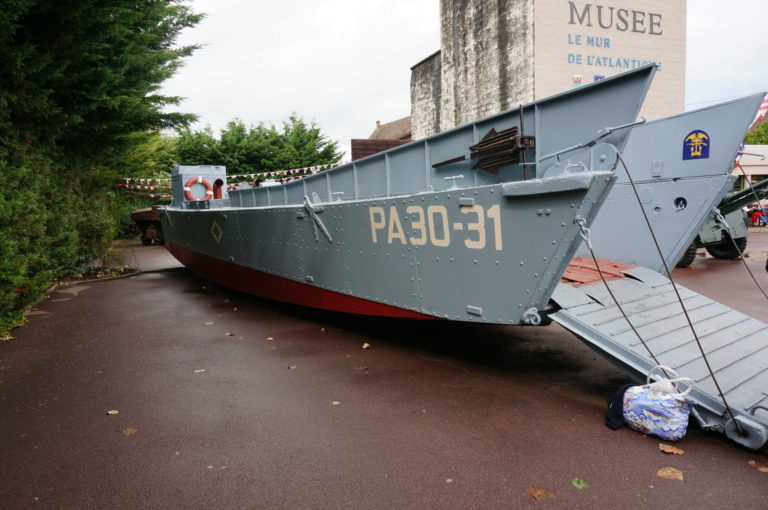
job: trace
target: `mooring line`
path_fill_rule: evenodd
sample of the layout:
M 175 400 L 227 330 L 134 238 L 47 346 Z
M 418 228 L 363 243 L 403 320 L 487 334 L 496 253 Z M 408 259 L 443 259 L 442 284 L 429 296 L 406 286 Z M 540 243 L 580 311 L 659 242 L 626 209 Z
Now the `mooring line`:
M 616 148 L 617 159 L 621 162 L 638 203 L 641 212 L 651 235 L 653 242 L 662 261 L 663 266 L 681 307 L 701 354 L 704 362 L 719 394 L 733 423 L 740 434 L 744 434 L 744 432 L 739 424 L 736 420 L 733 412 L 727 401 L 704 350 L 700 340 L 695 330 L 693 323 L 680 295 L 678 288 L 671 275 L 667 262 L 664 257 L 658 241 L 650 221 L 644 208 L 631 175 L 625 162 Z
M 735 165 L 739 168 L 745 181 L 749 187 L 752 193 L 756 200 L 759 207 L 760 205 L 760 199 L 752 185 L 750 180 L 747 176 L 745 171 L 741 165 L 739 161 L 736 161 Z M 744 154 L 743 152 L 738 154 Z
M 758 289 L 768 301 L 768 295 L 761 286 L 746 262 L 742 252 L 731 235 L 727 233 L 727 236 L 730 240 L 732 245 L 740 255 L 739 257 L 748 273 Z M 717 208 L 714 213 L 717 222 L 728 231 L 730 231 L 730 226 Z
M 626 321 L 639 340 L 646 349 L 656 365 L 662 365 L 628 317 L 621 304 L 612 291 L 601 269 L 591 243 L 590 234 L 590 230 L 586 226 L 586 220 L 579 216 L 576 221 L 581 230 L 580 234 L 590 253 L 598 273 L 610 296 Z M 667 378 L 671 378 L 669 374 L 662 367 L 662 370 Z

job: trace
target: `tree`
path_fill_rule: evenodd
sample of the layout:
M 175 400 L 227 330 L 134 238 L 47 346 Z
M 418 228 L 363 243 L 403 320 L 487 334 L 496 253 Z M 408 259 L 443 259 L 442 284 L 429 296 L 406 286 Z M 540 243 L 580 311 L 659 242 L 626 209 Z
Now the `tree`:
M 226 127 L 221 132 L 217 155 L 219 161 L 234 173 L 241 172 L 256 172 L 273 166 L 275 161 L 275 154 L 280 150 L 281 142 L 279 134 L 273 128 L 267 128 L 262 124 L 247 128 L 241 119 L 235 119 L 227 123 Z
M 54 0 L 7 0 L 0 11 L 0 125 L 0 336 L 20 320 L 22 308 L 39 298 L 52 279 L 73 270 L 102 252 L 116 230 L 118 205 L 114 189 L 116 176 L 143 151 L 139 149 L 160 129 L 182 127 L 195 116 L 166 110 L 180 99 L 156 93 L 164 80 L 171 76 L 196 46 L 173 47 L 180 30 L 195 25 L 202 18 L 179 0 L 80 0 L 73 2 Z
M 291 114 L 279 132 L 274 126 L 266 127 L 263 123 L 248 127 L 239 119 L 233 119 L 221 130 L 219 138 L 215 138 L 210 127 L 197 131 L 186 129 L 177 130 L 177 158 L 180 164 L 189 165 L 208 164 L 225 165 L 229 173 L 249 173 L 307 167 L 338 162 L 342 155 L 338 148 L 338 142 L 329 141 L 314 122 L 308 124 L 295 114 Z
M 143 177 L 162 178 L 169 177 L 171 169 L 178 165 L 177 158 L 177 142 L 175 137 L 165 135 L 157 131 L 140 131 L 125 136 L 126 150 L 122 150 L 106 161 L 107 167 L 120 169 L 121 177 L 132 177 L 139 176 Z
M 26 9 L 12 13 L 12 37 L 3 48 L 5 57 L 0 62 L 4 96 L 13 101 L 6 102 L 2 117 L 12 120 L 16 129 L 39 139 L 54 142 L 67 151 L 81 156 L 100 153 L 124 135 L 141 130 L 180 126 L 194 119 L 193 115 L 163 112 L 164 106 L 178 104 L 179 98 L 155 94 L 160 84 L 174 73 L 183 58 L 191 54 L 195 46 L 172 48 L 173 41 L 182 29 L 196 24 L 202 18 L 176 0 L 158 0 L 139 3 L 128 0 L 81 0 L 77 2 L 61 2 L 53 0 L 28 0 L 14 3 L 26 5 Z
M 277 155 L 276 167 L 281 168 L 290 168 L 305 167 L 338 162 L 343 154 L 338 151 L 338 142 L 331 142 L 322 133 L 314 121 L 308 125 L 294 113 L 289 117 L 288 121 L 283 123 L 282 144 Z
M 755 144 L 757 145 L 768 144 L 768 122 L 763 122 L 747 133 L 745 137 L 745 144 Z
M 176 131 L 176 158 L 181 165 L 194 165 L 221 164 L 218 160 L 218 141 L 213 134 L 209 125 L 203 129 L 198 131 L 193 131 L 189 127 L 185 127 Z

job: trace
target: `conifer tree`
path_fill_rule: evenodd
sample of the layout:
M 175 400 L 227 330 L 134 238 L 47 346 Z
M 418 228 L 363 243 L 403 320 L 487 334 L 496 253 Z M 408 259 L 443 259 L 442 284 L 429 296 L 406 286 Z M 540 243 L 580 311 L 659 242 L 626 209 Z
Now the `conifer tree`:
M 202 18 L 180 0 L 147 0 L 140 2 L 124 0 L 4 0 L 0 1 L 0 191 L 0 336 L 20 320 L 22 308 L 37 299 L 52 279 L 77 268 L 99 254 L 113 237 L 117 222 L 114 177 L 121 173 L 120 165 L 143 139 L 135 134 L 182 126 L 195 116 L 166 110 L 179 103 L 179 98 L 158 94 L 159 87 L 196 48 L 192 46 L 174 47 L 179 31 L 195 25 Z

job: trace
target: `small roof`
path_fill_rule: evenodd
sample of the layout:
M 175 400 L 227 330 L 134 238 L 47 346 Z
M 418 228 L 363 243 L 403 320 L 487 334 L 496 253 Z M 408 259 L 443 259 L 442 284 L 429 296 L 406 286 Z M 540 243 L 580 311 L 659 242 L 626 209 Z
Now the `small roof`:
M 405 140 L 411 138 L 411 117 L 408 116 L 403 118 L 383 124 L 377 121 L 377 127 L 369 137 L 371 139 Z

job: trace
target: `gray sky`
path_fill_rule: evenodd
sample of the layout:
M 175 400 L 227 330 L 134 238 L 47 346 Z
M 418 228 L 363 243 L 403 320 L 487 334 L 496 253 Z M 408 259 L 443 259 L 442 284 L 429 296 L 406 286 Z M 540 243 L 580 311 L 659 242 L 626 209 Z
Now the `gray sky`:
M 186 98 L 179 110 L 199 114 L 197 129 L 209 124 L 216 132 L 236 116 L 248 124 L 278 125 L 294 111 L 308 121 L 315 120 L 329 138 L 339 141 L 342 149 L 348 152 L 350 138 L 366 138 L 374 130 L 376 120 L 389 121 L 410 115 L 410 67 L 439 49 L 439 0 L 194 0 L 190 3 L 197 12 L 207 13 L 207 19 L 182 34 L 178 43 L 203 45 L 164 86 L 161 92 Z M 688 0 L 686 109 L 698 108 L 716 102 L 768 89 L 768 39 L 763 28 L 768 20 L 768 3 L 764 0 Z

